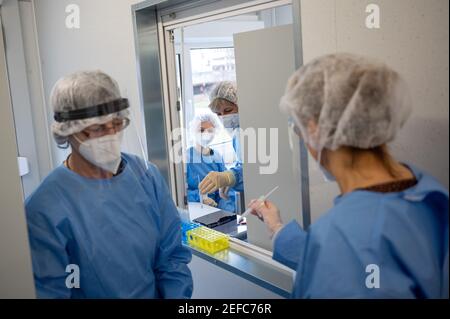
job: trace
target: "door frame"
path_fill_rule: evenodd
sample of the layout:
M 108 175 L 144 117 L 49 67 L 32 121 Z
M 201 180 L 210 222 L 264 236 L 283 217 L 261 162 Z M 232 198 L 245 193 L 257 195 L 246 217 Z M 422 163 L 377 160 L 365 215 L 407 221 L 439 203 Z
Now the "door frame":
M 303 64 L 303 54 L 301 28 L 301 0 L 255 0 L 251 1 L 239 0 L 229 1 L 230 5 L 224 8 L 222 2 L 207 0 L 192 2 L 185 1 L 180 3 L 171 4 L 172 1 L 163 1 L 147 1 L 133 6 L 134 13 L 145 8 L 154 7 L 157 17 L 157 24 L 160 59 L 161 66 L 162 92 L 166 113 L 169 117 L 166 121 L 166 134 L 178 127 L 184 128 L 183 117 L 183 112 L 180 112 L 180 103 L 177 88 L 176 63 L 175 48 L 173 40 L 173 30 L 182 27 L 218 20 L 243 14 L 281 6 L 291 4 L 293 11 L 294 40 L 295 56 L 295 66 L 299 69 Z M 308 228 L 311 222 L 309 184 L 308 153 L 304 144 L 300 141 L 300 167 L 301 177 L 300 182 L 302 210 L 303 228 Z M 172 194 L 179 207 L 186 208 L 185 193 L 185 169 L 183 163 L 171 165 Z M 169 149 L 174 146 L 167 135 Z
M 293 4 L 293 0 L 257 0 L 255 1 L 249 1 L 242 4 L 219 9 L 208 12 L 202 12 L 186 18 L 181 18 L 170 21 L 164 21 L 162 16 L 161 18 L 161 22 L 165 30 L 168 31 L 183 27 L 209 22 L 215 21 L 257 11 L 260 11 L 281 6 Z
M 0 298 L 35 298 L 35 292 L 30 251 L 23 198 L 22 188 L 17 161 L 18 152 L 9 79 L 7 69 L 5 45 L 1 13 L 0 16 L 0 127 L 1 131 L 0 144 L 2 151 L 2 164 L 0 168 L 0 256 Z M 3 12 L 0 4 L 0 13 Z
M 26 157 L 30 172 L 22 177 L 22 182 L 24 197 L 28 197 L 40 184 L 43 178 L 49 173 L 56 163 L 53 162 L 52 145 L 42 79 L 37 32 L 37 27 L 35 19 L 35 0 L 24 2 L 17 0 L 3 1 L 2 10 L 5 44 L 5 51 L 8 69 L 11 97 L 19 156 Z

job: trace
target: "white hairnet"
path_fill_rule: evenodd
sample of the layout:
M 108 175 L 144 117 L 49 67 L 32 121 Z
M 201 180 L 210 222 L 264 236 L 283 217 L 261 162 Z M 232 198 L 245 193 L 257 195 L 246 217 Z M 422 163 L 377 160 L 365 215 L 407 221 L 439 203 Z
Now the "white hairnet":
M 347 146 L 364 149 L 372 148 L 392 141 L 409 116 L 411 111 L 410 99 L 406 85 L 398 73 L 381 63 L 367 58 L 344 53 L 323 56 L 316 59 L 301 68 L 292 76 L 288 82 L 285 94 L 281 100 L 280 108 L 291 116 L 298 126 L 306 143 L 318 151 L 324 148 L 335 150 L 342 146 Z M 317 125 L 317 130 L 313 132 L 307 128 L 311 121 Z
M 222 128 L 222 125 L 220 121 L 217 116 L 213 113 L 209 112 L 204 112 L 206 113 L 201 113 L 196 115 L 192 121 L 190 123 L 190 129 L 192 136 L 194 136 L 200 132 L 201 124 L 204 122 L 208 122 L 212 124 L 216 132 Z
M 217 84 L 210 93 L 210 101 L 211 103 L 218 98 L 226 100 L 232 103 L 237 105 L 237 89 L 235 83 L 227 81 L 224 81 Z
M 86 108 L 116 100 L 121 98 L 120 91 L 117 82 L 108 75 L 100 71 L 81 71 L 66 76 L 57 81 L 51 93 L 51 102 L 54 112 L 59 112 L 77 110 Z M 80 132 L 91 125 L 107 123 L 116 117 L 125 117 L 129 115 L 129 110 L 124 110 L 120 112 L 94 118 L 79 120 L 74 120 L 63 122 L 54 122 L 51 127 L 54 138 L 59 145 L 65 144 L 70 135 Z

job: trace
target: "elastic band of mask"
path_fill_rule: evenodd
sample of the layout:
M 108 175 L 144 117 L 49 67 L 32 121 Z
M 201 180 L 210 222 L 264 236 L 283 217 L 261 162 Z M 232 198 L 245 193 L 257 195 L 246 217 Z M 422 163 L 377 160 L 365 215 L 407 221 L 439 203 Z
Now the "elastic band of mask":
M 55 121 L 61 123 L 69 121 L 86 119 L 98 117 L 120 112 L 130 107 L 128 99 L 119 99 L 110 102 L 89 107 L 78 110 L 69 111 L 65 112 L 55 112 L 54 117 Z

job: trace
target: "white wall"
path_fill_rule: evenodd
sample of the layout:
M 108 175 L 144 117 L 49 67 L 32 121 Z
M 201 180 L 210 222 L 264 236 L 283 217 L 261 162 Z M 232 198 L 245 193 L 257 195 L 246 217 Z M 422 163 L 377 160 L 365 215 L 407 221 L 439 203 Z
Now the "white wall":
M 130 6 L 141 1 L 138 0 L 39 0 L 35 1 L 37 30 L 42 67 L 44 93 L 47 103 L 47 108 L 51 117 L 51 111 L 49 101 L 50 92 L 55 82 L 64 75 L 80 70 L 101 69 L 118 81 L 122 94 L 129 98 L 136 119 L 142 120 L 137 79 L 137 69 L 135 55 L 133 28 Z M 65 9 L 68 4 L 77 4 L 80 9 L 80 29 L 67 29 L 65 22 L 67 15 Z M 130 132 L 124 142 L 125 150 L 135 153 L 141 150 Z M 65 159 L 65 153 L 54 147 L 53 151 L 55 166 Z M 137 123 L 141 136 L 145 137 L 142 123 Z
M 221 299 L 281 299 L 282 297 L 272 292 L 234 274 L 194 255 L 189 267 L 191 270 L 194 284 L 193 299 L 212 299 L 216 298 Z
M 411 90 L 413 105 L 413 115 L 391 147 L 399 160 L 411 163 L 426 170 L 437 178 L 448 188 L 449 182 L 449 72 L 449 39 L 449 4 L 448 0 L 324 0 L 301 0 L 304 63 L 323 54 L 346 51 L 374 57 L 387 63 L 403 75 Z M 332 200 L 337 193 L 337 188 L 332 184 L 324 184 L 315 165 L 311 163 L 311 196 L 313 221 L 331 205 Z M 378 4 L 381 10 L 381 29 L 367 29 L 365 23 L 367 14 L 365 10 L 368 3 Z

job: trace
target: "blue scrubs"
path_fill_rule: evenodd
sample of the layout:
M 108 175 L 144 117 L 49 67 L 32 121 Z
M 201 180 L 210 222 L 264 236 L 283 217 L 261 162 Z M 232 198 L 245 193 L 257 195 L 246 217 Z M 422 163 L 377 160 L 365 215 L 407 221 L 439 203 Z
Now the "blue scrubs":
M 152 163 L 147 170 L 143 162 L 133 155 L 122 154 L 124 169 L 120 174 L 110 179 L 90 179 L 81 176 L 62 165 L 55 169 L 26 201 L 26 210 L 35 282 L 38 298 L 191 298 L 193 285 L 190 271 L 187 266 L 191 259 L 190 251 L 182 246 L 179 215 L 163 178 L 156 167 Z M 67 289 L 65 282 L 68 275 L 65 268 L 71 264 L 78 265 L 80 272 L 80 289 Z
M 234 174 L 236 181 L 235 185 L 232 188 L 238 192 L 244 192 L 243 173 L 242 159 L 242 155 L 240 146 L 239 135 L 235 134 L 233 138 L 233 147 L 235 151 L 237 158 L 237 159 L 236 163 L 234 167 L 230 169 Z
M 188 199 L 189 202 L 200 202 L 200 197 L 198 188 L 198 184 L 205 178 L 207 174 L 213 171 L 222 172 L 226 170 L 223 158 L 219 153 L 213 150 L 212 151 L 211 155 L 204 155 L 199 152 L 193 147 L 190 147 L 187 152 L 187 164 L 186 162 L 187 169 Z M 231 189 L 228 194 L 229 198 L 228 200 L 222 199 L 219 195 L 219 191 L 207 195 L 215 201 L 220 209 L 230 212 L 235 212 L 235 198 L 234 193 Z
M 333 208 L 310 227 L 308 232 L 303 231 L 296 222 L 289 223 L 276 235 L 274 245 L 274 259 L 297 271 L 292 297 L 297 298 L 448 298 L 449 294 L 449 252 L 448 248 L 449 232 L 449 202 L 448 191 L 430 176 L 410 166 L 418 181 L 417 185 L 401 192 L 384 194 L 360 190 L 338 197 Z M 375 281 L 373 275 L 379 274 L 379 288 L 370 288 Z M 369 265 L 377 265 L 379 272 L 375 270 Z

